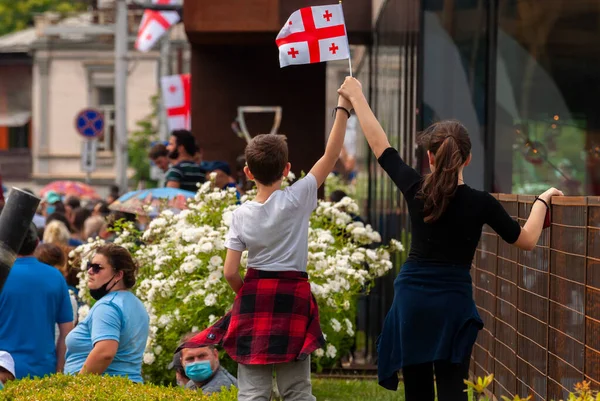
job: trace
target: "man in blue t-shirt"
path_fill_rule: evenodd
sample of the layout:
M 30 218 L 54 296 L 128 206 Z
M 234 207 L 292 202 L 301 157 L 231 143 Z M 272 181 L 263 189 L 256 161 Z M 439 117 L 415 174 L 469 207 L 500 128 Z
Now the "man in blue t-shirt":
M 73 313 L 66 282 L 60 271 L 55 268 L 40 262 L 32 256 L 38 244 L 37 230 L 32 222 L 3 289 L 0 293 L 0 342 L 2 349 L 11 354 L 14 360 L 17 380 L 29 376 L 40 377 L 57 372 L 63 372 L 65 352 L 65 337 L 73 327 Z M 59 325 L 59 337 L 55 346 L 55 324 Z

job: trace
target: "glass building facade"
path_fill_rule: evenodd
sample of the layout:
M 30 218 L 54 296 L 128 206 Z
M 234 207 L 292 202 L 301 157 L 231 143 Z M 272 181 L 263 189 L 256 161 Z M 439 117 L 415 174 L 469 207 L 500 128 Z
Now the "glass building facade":
M 600 50 L 600 2 L 593 0 L 562 0 L 542 1 L 520 0 L 389 0 L 384 2 L 377 19 L 369 61 L 362 64 L 361 76 L 369 78 L 372 104 L 392 143 L 413 166 L 420 167 L 419 149 L 415 149 L 415 133 L 437 120 L 458 118 L 468 129 L 472 139 L 473 162 L 465 171 L 465 180 L 473 187 L 499 193 L 537 194 L 551 186 L 559 187 L 568 195 L 600 195 Z M 370 193 L 371 218 L 396 207 L 395 189 L 382 177 L 375 160 L 370 159 L 370 167 L 363 166 L 370 174 Z
M 571 196 L 600 195 L 600 25 L 600 0 L 384 0 L 376 19 L 372 45 L 357 74 L 368 90 L 371 104 L 390 139 L 407 163 L 424 173 L 428 167 L 422 151 L 416 145 L 416 133 L 437 120 L 459 119 L 471 133 L 473 161 L 465 171 L 465 183 L 475 188 L 497 193 L 537 195 L 553 185 Z M 365 218 L 387 238 L 402 238 L 407 245 L 409 225 L 403 200 L 368 149 L 363 147 L 363 154 L 359 159 L 359 174 L 368 177 L 368 185 L 362 194 Z M 394 273 L 378 282 L 369 299 L 371 338 L 375 338 L 392 301 Z

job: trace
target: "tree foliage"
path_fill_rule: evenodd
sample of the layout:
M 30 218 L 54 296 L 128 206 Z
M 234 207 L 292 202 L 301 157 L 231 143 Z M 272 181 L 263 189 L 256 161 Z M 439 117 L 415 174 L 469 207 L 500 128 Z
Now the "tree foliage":
M 16 31 L 22 30 L 33 24 L 34 14 L 52 11 L 64 15 L 74 12 L 86 10 L 92 1 L 89 0 L 0 0 L 0 36 Z
M 150 175 L 150 162 L 148 157 L 148 153 L 151 147 L 152 142 L 158 140 L 158 123 L 157 119 L 159 98 L 155 95 L 150 99 L 151 105 L 151 113 L 141 120 L 136 122 L 136 129 L 128 134 L 128 145 L 129 167 L 135 170 L 135 174 L 133 178 L 136 187 L 140 182 L 144 182 L 151 187 L 156 185 L 156 182 L 152 181 Z

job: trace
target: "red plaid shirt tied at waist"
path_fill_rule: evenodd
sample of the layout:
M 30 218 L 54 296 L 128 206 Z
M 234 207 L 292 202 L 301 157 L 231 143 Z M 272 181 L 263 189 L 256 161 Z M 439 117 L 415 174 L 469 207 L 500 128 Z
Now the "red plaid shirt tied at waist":
M 178 349 L 221 344 L 225 350 L 236 362 L 248 365 L 282 363 L 303 360 L 315 350 L 324 347 L 325 343 L 319 320 L 318 306 L 311 292 L 307 273 L 296 271 L 265 271 L 248 268 L 243 285 L 236 297 L 231 311 L 213 325 L 181 345 Z

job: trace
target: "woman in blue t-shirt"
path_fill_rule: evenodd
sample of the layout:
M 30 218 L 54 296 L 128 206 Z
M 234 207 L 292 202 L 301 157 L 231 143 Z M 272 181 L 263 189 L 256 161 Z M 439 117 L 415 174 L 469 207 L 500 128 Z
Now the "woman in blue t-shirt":
M 87 317 L 70 332 L 66 339 L 67 350 L 66 355 L 65 373 L 70 374 L 84 373 L 105 374 L 112 376 L 125 376 L 135 382 L 142 382 L 141 367 L 149 330 L 149 317 L 141 301 L 129 290 L 135 285 L 137 268 L 130 253 L 125 248 L 112 244 L 99 247 L 88 266 L 88 286 L 91 296 L 97 301 L 90 311 Z

